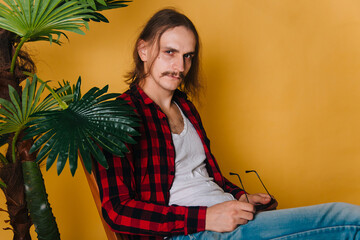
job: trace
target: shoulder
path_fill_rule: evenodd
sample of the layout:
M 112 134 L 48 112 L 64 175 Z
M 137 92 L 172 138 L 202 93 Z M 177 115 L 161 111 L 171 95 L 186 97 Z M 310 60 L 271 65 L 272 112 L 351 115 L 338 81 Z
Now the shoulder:
M 185 99 L 183 100 L 188 100 L 188 98 L 187 94 L 182 91 L 178 89 L 176 90 L 175 90 L 174 95 L 176 98 Z
M 179 90 L 176 90 L 174 94 L 174 98 L 175 100 L 181 108 L 182 110 L 186 112 L 188 117 L 192 115 L 193 116 L 198 120 L 196 121 L 200 121 L 200 116 L 195 106 L 188 97 L 185 93 Z
M 187 95 L 183 92 L 177 89 L 174 93 L 173 100 L 179 104 L 183 106 L 187 106 L 188 105 L 192 107 L 194 107 L 193 103 L 189 100 Z
M 124 100 L 127 101 L 132 101 L 131 98 L 131 93 L 129 88 L 128 90 L 120 95 L 119 98 Z
M 123 100 L 127 102 L 130 105 L 134 107 L 138 104 L 136 103 L 139 102 L 138 94 L 136 90 L 137 89 L 135 89 L 131 87 L 132 88 L 130 88 L 119 96 L 118 98 Z

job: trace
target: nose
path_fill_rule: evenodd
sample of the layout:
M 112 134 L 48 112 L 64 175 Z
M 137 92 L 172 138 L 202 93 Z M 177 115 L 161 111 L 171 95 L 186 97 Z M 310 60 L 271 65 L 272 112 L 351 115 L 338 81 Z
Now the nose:
M 174 70 L 180 72 L 184 72 L 184 61 L 183 57 L 179 57 L 181 56 L 177 57 L 174 59 L 173 66 Z

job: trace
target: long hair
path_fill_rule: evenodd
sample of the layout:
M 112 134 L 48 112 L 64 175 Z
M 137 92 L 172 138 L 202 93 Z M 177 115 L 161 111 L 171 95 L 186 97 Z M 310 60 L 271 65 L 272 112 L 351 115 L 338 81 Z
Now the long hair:
M 192 97 L 197 97 L 201 86 L 199 78 L 199 62 L 200 40 L 196 29 L 193 23 L 184 15 L 172 9 L 163 9 L 154 14 L 146 24 L 139 36 L 135 44 L 133 52 L 134 64 L 134 69 L 126 75 L 127 80 L 125 81 L 132 86 L 138 84 L 142 79 L 146 78 L 149 73 L 145 72 L 143 62 L 138 54 L 138 45 L 141 40 L 151 43 L 155 42 L 159 45 L 160 39 L 164 32 L 168 30 L 179 26 L 183 26 L 193 32 L 196 42 L 194 55 L 192 59 L 192 64 L 189 71 L 180 85 L 180 89 Z M 151 62 L 150 66 L 152 66 Z

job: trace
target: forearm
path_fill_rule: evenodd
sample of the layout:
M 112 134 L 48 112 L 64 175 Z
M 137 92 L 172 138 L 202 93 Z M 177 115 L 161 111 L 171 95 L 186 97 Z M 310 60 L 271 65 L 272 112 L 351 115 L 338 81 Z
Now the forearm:
M 234 184 L 232 183 L 224 177 L 224 181 L 225 183 L 223 187 L 223 189 L 224 191 L 232 194 L 236 199 L 240 199 L 240 198 L 245 192 L 245 191 Z
M 104 219 L 114 231 L 126 234 L 147 235 L 160 235 L 165 236 L 179 234 L 188 234 L 204 230 L 205 226 L 206 208 L 198 207 L 166 206 L 162 201 L 150 203 L 149 200 L 145 201 L 141 200 L 141 192 L 135 191 L 135 180 L 131 165 L 130 156 L 123 158 L 108 156 L 109 168 L 105 169 L 99 165 L 96 172 L 97 179 L 103 210 L 102 210 Z
M 103 215 L 105 220 L 114 231 L 127 234 L 146 235 L 160 235 L 165 236 L 181 234 L 185 235 L 205 230 L 206 207 L 193 207 L 171 206 L 165 206 L 131 199 L 117 203 L 116 197 L 111 201 L 107 201 L 103 203 Z

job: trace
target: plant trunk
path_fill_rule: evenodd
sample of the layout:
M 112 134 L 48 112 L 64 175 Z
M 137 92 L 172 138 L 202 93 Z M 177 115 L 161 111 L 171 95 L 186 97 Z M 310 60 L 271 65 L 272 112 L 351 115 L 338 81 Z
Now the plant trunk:
M 21 91 L 21 87 L 19 86 L 20 80 L 19 81 L 19 76 L 14 75 L 9 72 L 11 63 L 12 53 L 14 51 L 12 42 L 13 42 L 12 38 L 13 40 L 14 35 L 10 32 L 0 28 L 0 97 L 5 99 L 10 100 L 10 98 L 8 92 L 8 85 L 10 85 L 16 89 L 19 94 Z
M 24 180 L 25 181 L 26 197 L 27 202 L 31 217 L 36 227 L 35 230 L 37 232 L 39 240 L 60 240 L 60 234 L 51 208 L 48 200 L 43 178 L 41 172 L 37 163 L 30 161 L 26 161 L 22 163 Z
M 30 227 L 32 224 L 28 212 L 25 199 L 25 194 L 24 181 L 22 171 L 22 165 L 19 158 L 15 163 L 12 162 L 11 153 L 11 148 L 9 148 L 6 156 L 9 162 L 7 165 L 0 165 L 0 177 L 8 187 L 2 189 L 4 192 L 8 209 L 8 213 L 10 218 L 10 224 L 14 234 L 13 240 L 30 240 L 31 238 L 29 232 Z M 19 78 L 9 73 L 13 48 L 12 39 L 14 35 L 6 30 L 0 29 L 0 97 L 9 100 L 8 85 L 13 86 L 20 94 L 21 90 L 19 86 Z M 9 140 L 10 143 L 12 136 Z
M 7 209 L 10 219 L 10 224 L 13 230 L 14 234 L 13 240 L 30 240 L 31 238 L 29 232 L 30 227 L 32 223 L 29 217 L 25 199 L 24 179 L 23 178 L 21 163 L 18 161 L 15 163 L 11 163 L 11 162 L 6 165 L 1 167 L 0 172 L 0 176 L 5 183 L 6 183 L 7 187 L 3 189 L 6 200 Z
M 27 205 L 27 209 L 29 210 L 31 218 L 35 226 L 35 231 L 37 232 L 39 240 L 60 240 L 60 235 L 55 218 L 53 214 L 48 200 L 43 177 L 39 167 L 37 163 L 35 162 L 36 158 L 36 153 L 29 154 L 29 150 L 33 144 L 33 140 L 21 140 L 22 137 L 20 135 L 20 140 L 17 145 L 18 155 L 21 160 L 22 164 L 22 175 L 24 179 L 25 193 Z

